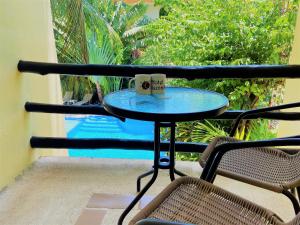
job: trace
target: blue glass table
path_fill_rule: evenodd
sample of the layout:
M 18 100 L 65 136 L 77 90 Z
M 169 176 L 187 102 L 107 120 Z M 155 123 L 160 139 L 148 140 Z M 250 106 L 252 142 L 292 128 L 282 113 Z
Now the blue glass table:
M 121 225 L 125 217 L 155 181 L 158 175 L 159 169 L 168 169 L 171 181 L 175 179 L 175 173 L 182 176 L 184 174 L 175 169 L 175 132 L 176 122 L 199 120 L 212 118 L 221 114 L 225 111 L 228 106 L 228 99 L 224 96 L 215 92 L 208 91 L 190 88 L 174 87 L 167 87 L 164 94 L 150 95 L 144 95 L 138 94 L 132 89 L 126 89 L 111 93 L 105 96 L 103 103 L 104 108 L 110 113 L 119 117 L 150 121 L 155 121 L 154 134 L 154 158 L 153 169 L 146 173 L 138 177 L 137 188 L 139 193 L 129 206 L 124 211 L 119 220 L 118 224 Z M 169 158 L 160 158 L 160 127 L 170 127 L 169 152 Z M 152 177 L 142 190 L 140 190 L 140 179 L 153 173 Z

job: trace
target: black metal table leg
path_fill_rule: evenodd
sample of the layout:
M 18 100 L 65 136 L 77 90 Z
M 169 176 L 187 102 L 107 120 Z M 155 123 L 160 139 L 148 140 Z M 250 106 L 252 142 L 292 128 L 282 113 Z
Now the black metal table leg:
M 139 176 L 138 175 L 137 182 L 137 192 L 140 192 L 141 188 L 141 179 L 154 173 L 154 169 L 151 169 L 151 170 L 147 172 L 142 174 Z
M 136 204 L 142 197 L 152 185 L 155 181 L 158 175 L 159 166 L 160 152 L 160 124 L 159 122 L 155 122 L 154 139 L 154 157 L 153 174 L 152 178 L 150 180 L 129 205 L 124 211 L 121 215 L 118 221 L 118 225 L 122 225 L 124 220 L 127 215 L 132 209 Z
M 174 122 L 170 124 L 171 131 L 170 132 L 170 139 L 169 152 L 170 156 L 169 160 L 169 173 L 171 181 L 173 181 L 175 178 L 174 171 L 175 173 L 175 129 L 176 125 Z
M 174 168 L 174 173 L 180 176 L 187 176 L 187 175 L 180 171 L 178 171 L 178 170 Z

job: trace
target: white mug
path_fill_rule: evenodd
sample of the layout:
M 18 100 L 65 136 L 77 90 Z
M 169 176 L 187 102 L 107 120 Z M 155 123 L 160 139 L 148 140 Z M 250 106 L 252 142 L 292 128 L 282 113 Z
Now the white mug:
M 134 80 L 135 82 L 135 89 L 137 93 L 142 94 L 151 94 L 151 76 L 147 74 L 136 74 L 134 79 L 133 77 L 129 82 L 129 88 L 131 88 L 131 85 Z
M 163 94 L 165 89 L 166 77 L 166 75 L 164 74 L 151 74 L 151 93 L 154 94 Z

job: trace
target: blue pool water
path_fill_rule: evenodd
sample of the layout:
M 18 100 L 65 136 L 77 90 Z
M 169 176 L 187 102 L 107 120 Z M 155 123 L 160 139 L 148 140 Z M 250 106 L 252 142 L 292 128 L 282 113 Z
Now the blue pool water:
M 89 116 L 81 118 L 71 117 L 66 117 L 65 120 L 67 133 L 67 137 L 72 138 L 115 138 L 126 139 L 149 140 L 153 141 L 154 134 L 153 129 L 154 125 L 153 122 L 140 121 L 128 119 L 124 122 L 114 117 L 105 116 Z M 69 149 L 69 157 L 86 157 L 109 158 L 141 159 L 153 159 L 153 151 L 137 150 L 106 149 L 87 149 L 83 150 L 73 149 Z

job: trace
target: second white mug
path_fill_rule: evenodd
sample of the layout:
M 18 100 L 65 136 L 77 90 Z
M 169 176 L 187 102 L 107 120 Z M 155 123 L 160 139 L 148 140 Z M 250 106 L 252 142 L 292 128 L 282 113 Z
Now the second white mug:
M 154 94 L 163 94 L 165 90 L 166 76 L 165 74 L 151 74 L 151 93 Z

